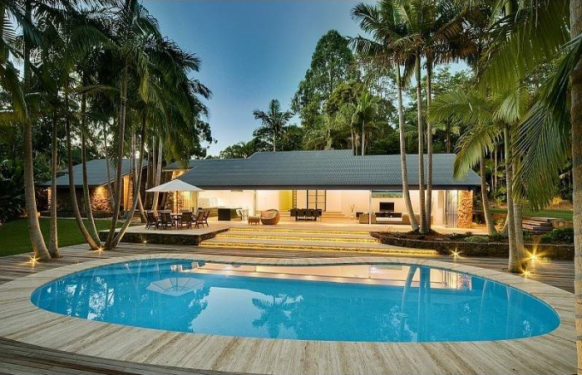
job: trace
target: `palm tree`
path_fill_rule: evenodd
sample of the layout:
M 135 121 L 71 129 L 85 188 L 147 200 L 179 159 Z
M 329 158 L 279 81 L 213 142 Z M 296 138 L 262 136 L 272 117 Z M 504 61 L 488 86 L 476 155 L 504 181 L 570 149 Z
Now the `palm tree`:
M 431 107 L 431 116 L 433 120 L 437 121 L 453 117 L 458 121 L 469 125 L 467 131 L 462 135 L 458 145 L 458 152 L 455 164 L 455 175 L 460 177 L 479 162 L 481 168 L 482 202 L 488 229 L 490 235 L 494 234 L 495 230 L 488 204 L 484 164 L 484 152 L 493 150 L 498 139 L 503 138 L 504 142 L 506 161 L 508 221 L 508 227 L 510 246 L 510 254 L 508 268 L 511 272 L 521 272 L 522 261 L 524 257 L 522 227 L 520 214 L 521 202 L 518 195 L 512 189 L 520 184 L 514 175 L 515 163 L 511 155 L 515 146 L 512 139 L 520 120 L 525 114 L 529 105 L 529 93 L 522 85 L 518 85 L 511 90 L 494 96 L 483 97 L 477 93 L 449 92 L 436 98 Z
M 418 119 L 419 147 L 419 176 L 420 212 L 421 219 L 420 228 L 420 233 L 427 233 L 431 227 L 432 205 L 432 175 L 433 171 L 432 124 L 427 115 L 427 125 L 425 134 L 423 121 L 422 106 L 421 60 L 425 58 L 426 68 L 426 95 L 427 107 L 430 108 L 432 97 L 432 75 L 433 69 L 436 64 L 452 61 L 466 57 L 472 53 L 474 48 L 472 39 L 464 37 L 466 18 L 473 10 L 473 5 L 450 0 L 432 1 L 414 0 L 410 1 L 398 0 L 400 7 L 399 13 L 409 31 L 410 50 L 416 58 L 415 71 Z M 427 151 L 426 196 L 425 193 L 424 148 L 423 136 L 426 136 Z
M 359 98 L 358 98 L 354 113 L 352 117 L 352 125 L 361 127 L 361 155 L 364 156 L 366 148 L 366 134 L 369 133 L 374 126 L 378 110 L 377 98 L 373 96 L 366 90 L 364 90 Z
M 255 119 L 261 120 L 262 128 L 271 135 L 273 144 L 273 152 L 276 152 L 276 144 L 277 138 L 287 123 L 293 116 L 293 112 L 289 111 L 282 112 L 280 108 L 280 104 L 278 100 L 275 99 L 270 102 L 268 111 L 266 112 L 258 110 L 254 110 L 253 113 Z
M 399 131 L 400 147 L 400 154 L 403 196 L 413 231 L 417 230 L 418 226 L 410 198 L 407 168 L 406 153 L 404 112 L 402 92 L 411 70 L 412 55 L 408 53 L 407 36 L 407 29 L 405 23 L 399 19 L 397 6 L 394 1 L 384 0 L 375 6 L 361 3 L 352 9 L 352 18 L 358 20 L 362 29 L 373 36 L 371 40 L 360 36 L 353 40 L 357 50 L 365 57 L 379 64 L 388 64 L 394 66 L 396 73 L 396 82 L 398 93 Z M 404 76 L 401 76 L 400 65 L 405 65 Z
M 552 189 L 558 180 L 558 172 L 570 156 L 573 162 L 575 271 L 576 316 L 578 359 L 582 358 L 582 256 L 582 164 L 576 161 L 582 160 L 582 103 L 582 1 L 531 0 L 517 3 L 517 8 L 499 16 L 496 30 L 500 35 L 497 47 L 490 55 L 483 58 L 484 71 L 482 77 L 482 86 L 497 90 L 526 77 L 540 65 L 561 55 L 557 68 L 544 84 L 537 96 L 535 103 L 523 120 L 516 138 L 516 153 L 519 157 L 520 165 L 517 171 L 518 178 L 523 180 L 529 203 L 534 208 L 544 207 L 553 197 Z M 569 10 L 569 28 L 566 22 Z M 577 373 L 582 374 L 580 367 Z
M 115 246 L 116 230 L 121 207 L 122 190 L 121 186 L 122 176 L 122 160 L 125 153 L 125 137 L 127 117 L 127 108 L 130 73 L 130 69 L 135 70 L 136 76 L 140 78 L 139 84 L 142 95 L 146 93 L 147 87 L 145 83 L 148 60 L 144 47 L 149 38 L 161 39 L 161 35 L 156 21 L 137 0 L 128 0 L 119 8 L 118 17 L 114 20 L 113 31 L 116 37 L 118 58 L 121 65 L 121 73 L 119 83 L 119 118 L 117 138 L 118 142 L 117 151 L 118 160 L 114 178 L 116 182 L 114 190 L 114 200 L 113 215 L 108 235 L 104 247 L 112 250 Z
M 107 46 L 110 42 L 101 31 L 95 13 L 85 12 L 79 12 L 72 8 L 64 10 L 40 6 L 39 11 L 49 52 L 46 57 L 52 56 L 56 61 L 52 64 L 58 66 L 59 73 L 50 85 L 56 88 L 57 96 L 59 91 L 64 92 L 63 105 L 66 131 L 70 198 L 74 215 L 79 228 L 85 239 L 93 250 L 99 249 L 101 245 L 93 218 L 87 182 L 86 153 L 86 147 L 85 140 L 87 132 L 86 119 L 86 91 L 81 87 L 81 111 L 80 115 L 83 181 L 83 190 L 85 210 L 91 225 L 91 231 L 88 230 L 83 221 L 78 205 L 73 171 L 72 140 L 73 135 L 71 125 L 72 120 L 71 109 L 76 105 L 69 95 L 74 90 L 79 90 L 75 85 L 87 85 L 86 72 L 80 71 L 81 81 L 77 82 L 74 77 L 78 76 L 76 71 L 79 64 L 87 59 L 90 51 L 99 46 Z
M 41 41 L 33 20 L 32 1 L 26 1 L 23 6 L 20 2 L 12 1 L 3 1 L 0 5 L 0 14 L 2 18 L 2 25 L 0 43 L 0 73 L 2 86 L 12 94 L 12 102 L 14 110 L 13 117 L 22 123 L 24 136 L 24 178 L 25 202 L 30 241 L 36 259 L 45 261 L 51 258 L 40 229 L 36 206 L 32 138 L 32 120 L 29 116 L 25 97 L 31 90 L 32 67 L 31 56 L 31 50 Z M 22 55 L 17 49 L 12 47 L 14 40 L 14 29 L 6 20 L 16 19 L 23 32 L 23 42 Z M 16 70 L 9 59 L 11 55 L 23 57 L 23 82 L 20 82 Z

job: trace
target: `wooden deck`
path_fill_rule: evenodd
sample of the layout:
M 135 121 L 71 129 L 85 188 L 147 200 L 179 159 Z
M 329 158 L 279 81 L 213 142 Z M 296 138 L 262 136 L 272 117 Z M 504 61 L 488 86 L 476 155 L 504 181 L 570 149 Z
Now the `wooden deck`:
M 0 374 L 113 374 L 117 375 L 130 374 L 222 374 L 218 372 L 205 370 L 185 370 L 176 368 L 139 364 L 129 362 L 101 359 L 51 350 L 0 338 Z M 105 259 L 139 254 L 158 253 L 190 253 L 210 255 L 246 256 L 270 258 L 327 258 L 353 256 L 361 256 L 362 253 L 294 251 L 216 249 L 188 246 L 121 244 L 117 251 L 100 253 L 88 251 L 86 246 L 74 246 L 62 249 L 63 258 L 49 263 L 31 265 L 28 255 L 19 255 L 0 258 L 0 284 L 34 273 L 71 264 L 81 263 L 101 258 Z M 537 262 L 533 267 L 534 271 L 530 278 L 573 292 L 574 262 L 562 261 L 551 261 L 549 262 Z M 454 259 L 450 257 L 435 256 L 430 259 L 453 262 L 495 270 L 503 270 L 506 265 L 506 259 L 490 258 L 466 258 Z

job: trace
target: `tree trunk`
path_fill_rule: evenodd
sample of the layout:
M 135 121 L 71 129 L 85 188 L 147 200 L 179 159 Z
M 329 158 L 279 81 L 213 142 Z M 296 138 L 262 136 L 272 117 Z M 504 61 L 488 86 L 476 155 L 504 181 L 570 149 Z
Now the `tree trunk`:
M 86 120 L 85 116 L 86 108 L 86 95 L 82 93 L 81 112 L 81 147 L 82 165 L 83 193 L 86 215 L 89 222 L 90 233 L 94 241 L 100 249 L 102 245 L 98 235 L 97 229 L 93 215 L 90 194 L 88 183 L 87 158 L 86 145 Z
M 277 136 L 276 132 L 273 132 L 273 152 L 276 152 L 276 136 Z
M 141 223 L 146 223 L 147 219 L 143 205 L 141 197 L 140 186 L 138 186 L 137 189 L 138 206 L 140 217 Z M 142 174 L 142 169 L 138 169 L 134 159 L 135 170 L 134 171 L 134 181 L 137 181 L 137 176 Z M 139 157 L 141 162 L 140 165 L 143 163 L 144 148 L 142 147 Z M 145 113 L 142 118 L 143 125 L 141 126 L 146 126 L 146 118 Z M 132 140 L 135 145 L 135 135 Z M 142 141 L 145 147 L 145 138 Z
M 134 186 L 133 198 L 132 203 L 131 212 L 135 212 L 136 207 L 138 203 L 139 192 L 141 184 L 142 175 L 140 172 L 138 175 L 136 184 Z M 112 248 L 115 248 L 119 243 L 123 237 L 129 227 L 131 220 L 126 220 L 121 227 L 119 232 L 112 242 Z M 140 150 L 140 155 L 143 155 L 145 146 L 146 121 L 143 121 L 141 129 Z M 143 158 L 140 157 L 138 164 L 138 169 L 141 170 Z
M 448 154 L 452 153 L 451 136 L 451 128 L 450 130 L 451 125 L 447 119 L 447 123 L 445 125 L 446 145 L 446 150 Z
M 398 65 L 396 74 L 398 90 L 398 103 L 399 125 L 400 151 L 403 197 L 404 199 L 412 230 L 416 231 L 419 227 L 416 219 L 411 201 L 408 183 L 408 179 L 406 155 L 405 133 L 404 129 L 405 125 L 402 90 L 403 90 L 400 73 L 400 68 Z
M 574 71 L 571 77 L 571 112 L 572 134 L 572 164 L 573 186 L 573 204 L 574 208 L 573 221 L 575 236 L 575 285 L 576 307 L 576 324 L 578 359 L 578 375 L 582 374 L 582 62 L 579 62 Z M 570 13 L 571 35 L 573 38 L 582 33 L 582 2 L 578 0 L 570 0 Z
M 522 271 L 520 265 L 521 262 L 516 251 L 515 215 L 514 211 L 513 194 L 512 184 L 513 182 L 512 160 L 512 155 L 510 151 L 511 143 L 510 132 L 508 126 L 504 126 L 505 163 L 506 173 L 506 189 L 507 191 L 506 196 L 508 216 L 509 257 L 508 264 L 508 272 L 518 273 Z
M 89 245 L 92 250 L 97 250 L 99 246 L 88 231 L 84 224 L 79 208 L 76 193 L 76 188 L 74 179 L 72 155 L 71 128 L 68 110 L 68 94 L 65 90 L 65 113 L 66 135 L 68 166 L 69 192 L 73 213 L 78 226 L 85 240 Z
M 427 230 L 431 230 L 432 204 L 432 180 L 433 160 L 432 129 L 432 125 L 429 119 L 430 118 L 429 113 L 432 100 L 432 61 L 429 57 L 427 60 L 426 92 L 427 108 L 426 118 L 427 116 L 427 132 L 426 130 L 427 138 L 427 178 L 426 201 L 426 224 Z
M 161 136 L 159 139 L 159 144 L 157 154 L 157 159 L 156 172 L 154 184 L 156 186 L 160 185 L 161 181 L 162 164 L 163 158 L 162 159 L 163 153 L 163 144 Z M 157 214 L 159 198 L 160 192 L 154 192 L 152 207 L 153 211 Z
M 115 205 L 115 201 L 114 197 L 113 186 L 111 182 L 109 156 L 107 144 L 107 139 L 106 124 L 104 121 L 104 127 L 103 131 L 104 137 L 104 154 L 105 152 L 106 169 L 107 183 L 110 205 L 110 206 L 112 210 Z
M 482 149 L 481 154 L 480 166 L 481 188 L 483 211 L 487 228 L 488 234 L 490 236 L 497 234 L 492 215 L 490 210 L 486 179 L 485 172 L 485 153 Z
M 424 130 L 422 114 L 422 97 L 420 55 L 418 52 L 416 59 L 415 66 L 415 71 L 417 87 L 416 86 L 417 104 L 417 114 L 418 136 L 418 147 L 419 179 L 419 195 L 420 217 L 420 233 L 424 234 L 428 233 L 428 228 L 426 215 L 425 188 L 424 149 Z
M 52 133 L 51 136 L 52 140 L 51 145 L 51 185 L 50 208 L 50 231 L 49 246 L 48 250 L 51 258 L 58 258 L 60 257 L 58 245 L 58 211 L 57 186 L 56 182 L 58 165 L 58 144 L 57 140 L 58 130 L 58 119 L 56 110 L 54 110 L 53 115 Z
M 365 154 L 365 124 L 366 123 L 362 122 L 362 126 L 361 143 L 361 155 L 364 156 Z
M 50 259 L 50 255 L 41 232 L 37 213 L 35 192 L 32 135 L 32 124 L 29 118 L 25 118 L 23 126 L 24 144 L 24 180 L 25 202 L 29 233 L 31 243 L 35 258 L 45 261 Z M 30 86 L 31 73 L 30 66 L 30 47 L 27 38 L 25 38 L 24 47 L 24 94 L 28 93 Z M 25 18 L 32 24 L 32 9 L 31 1 L 27 0 L 25 6 Z
M 498 156 L 497 143 L 496 145 L 495 143 L 493 153 L 494 151 L 494 166 L 493 185 L 493 192 L 495 192 L 497 191 L 498 181 L 497 170 L 498 172 Z
M 116 168 L 116 172 L 115 181 L 116 187 L 114 196 L 115 204 L 113 208 L 113 215 L 110 228 L 107 239 L 106 238 L 105 248 L 109 250 L 115 247 L 113 244 L 115 239 L 116 229 L 119 217 L 122 197 L 122 169 L 124 150 L 124 146 L 127 104 L 128 78 L 129 73 L 127 62 L 123 68 L 120 98 L 119 122 L 118 141 L 118 150 L 117 154 L 118 158 L 118 164 Z

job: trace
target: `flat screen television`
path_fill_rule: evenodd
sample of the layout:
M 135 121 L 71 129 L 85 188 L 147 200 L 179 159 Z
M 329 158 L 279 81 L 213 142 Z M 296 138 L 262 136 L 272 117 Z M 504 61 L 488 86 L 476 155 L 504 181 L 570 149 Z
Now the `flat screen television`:
M 394 202 L 380 202 L 380 211 L 394 212 Z

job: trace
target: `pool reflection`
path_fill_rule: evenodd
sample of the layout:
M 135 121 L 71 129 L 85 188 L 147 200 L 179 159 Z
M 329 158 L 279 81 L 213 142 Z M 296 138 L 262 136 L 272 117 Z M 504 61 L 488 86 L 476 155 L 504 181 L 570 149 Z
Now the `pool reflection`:
M 127 325 L 175 331 L 253 337 L 340 341 L 389 341 L 396 342 L 467 341 L 519 338 L 544 334 L 556 328 L 560 321 L 554 311 L 540 301 L 512 288 L 481 278 L 445 270 L 396 264 L 301 267 L 287 267 L 236 265 L 168 260 L 149 260 L 97 268 L 68 276 L 39 288 L 32 296 L 33 303 L 46 310 L 81 318 Z

